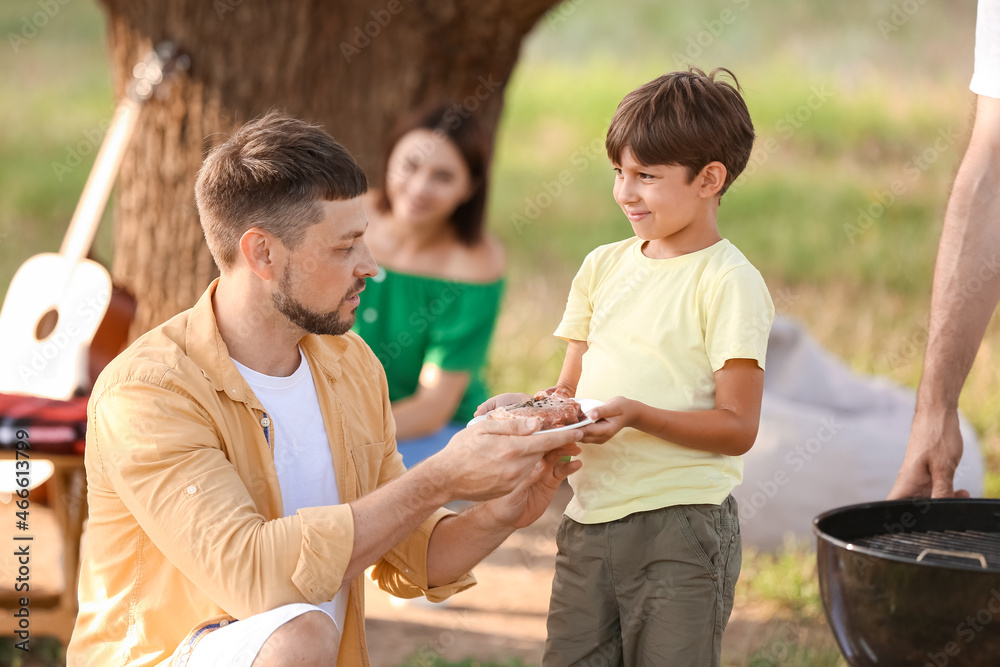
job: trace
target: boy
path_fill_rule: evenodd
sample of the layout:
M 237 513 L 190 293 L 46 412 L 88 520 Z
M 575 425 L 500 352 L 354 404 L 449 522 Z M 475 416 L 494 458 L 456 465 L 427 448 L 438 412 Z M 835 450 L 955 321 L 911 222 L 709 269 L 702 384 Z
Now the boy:
M 614 196 L 632 225 L 635 237 L 591 251 L 573 282 L 563 319 L 554 334 L 569 341 L 557 387 L 573 396 L 606 401 L 588 415 L 596 421 L 584 429 L 582 468 L 570 478 L 575 493 L 557 534 L 558 553 L 550 607 L 544 665 L 660 665 L 702 667 L 720 664 L 722 633 L 730 615 L 741 562 L 741 545 L 736 501 L 728 494 L 742 480 L 742 455 L 753 445 L 758 429 L 766 345 L 774 308 L 760 273 L 717 231 L 716 216 L 721 196 L 746 166 L 754 139 L 753 125 L 737 87 L 715 79 L 720 68 L 710 74 L 694 69 L 665 75 L 633 91 L 618 105 L 605 144 L 615 172 Z M 480 410 L 510 401 L 499 397 Z

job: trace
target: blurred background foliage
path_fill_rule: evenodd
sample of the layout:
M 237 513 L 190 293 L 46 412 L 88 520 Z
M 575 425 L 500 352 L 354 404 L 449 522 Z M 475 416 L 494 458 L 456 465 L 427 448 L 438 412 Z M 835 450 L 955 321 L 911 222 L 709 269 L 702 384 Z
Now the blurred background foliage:
M 508 308 L 494 354 L 493 379 L 499 390 L 548 386 L 561 364 L 562 345 L 550 335 L 559 319 L 569 281 L 588 249 L 630 235 L 629 225 L 612 200 L 610 168 L 601 146 L 608 122 L 623 94 L 658 74 L 692 64 L 705 68 L 728 67 L 738 76 L 759 135 L 751 164 L 722 202 L 719 228 L 763 271 L 780 313 L 797 318 L 827 347 L 861 373 L 879 374 L 915 388 L 922 364 L 933 267 L 947 195 L 968 138 L 975 101 L 967 86 L 971 76 L 976 6 L 972 0 L 943 3 L 902 2 L 802 3 L 789 1 L 719 0 L 697 3 L 632 2 L 608 4 L 583 1 L 565 3 L 549 13 L 529 39 L 510 87 L 497 145 L 492 198 L 493 228 L 507 242 L 513 266 Z M 979 430 L 991 470 L 997 470 L 999 377 L 990 361 L 1000 339 L 996 322 L 992 323 L 963 397 L 962 408 Z M 991 471 L 986 482 L 989 496 L 1000 492 L 1000 479 Z M 553 196 L 564 170 L 573 181 Z
M 585 253 L 598 245 L 630 236 L 630 226 L 611 198 L 612 172 L 602 147 L 607 124 L 622 96 L 662 72 L 694 66 L 730 68 L 739 78 L 759 136 L 751 164 L 722 203 L 719 228 L 763 271 L 779 312 L 799 319 L 823 345 L 862 373 L 880 374 L 915 388 L 922 364 L 933 265 L 947 196 L 967 140 L 975 97 L 970 91 L 976 1 L 874 0 L 850 3 L 741 0 L 706 0 L 695 2 L 567 0 L 545 16 L 527 40 L 510 85 L 496 143 L 489 208 L 491 229 L 506 243 L 510 267 L 508 291 L 491 358 L 490 380 L 496 392 L 550 387 L 561 365 L 564 345 L 551 336 L 561 314 L 569 284 Z M 0 182 L 0 293 L 19 264 L 37 252 L 57 250 L 97 149 L 93 134 L 109 121 L 113 107 L 100 8 L 91 0 L 67 0 L 30 39 L 11 44 L 40 6 L 37 0 L 5 0 L 0 6 Z M 960 404 L 981 435 L 988 466 L 987 495 L 1000 495 L 1000 448 L 998 351 L 1000 328 L 992 322 Z M 811 576 L 797 576 L 806 589 L 780 587 L 789 568 L 810 568 L 809 557 L 794 549 L 775 557 L 748 555 L 741 601 L 766 600 L 800 622 L 821 617 Z M 807 643 L 794 646 L 802 664 L 834 664 L 837 657 L 826 640 L 822 661 Z M 100 260 L 111 261 L 111 217 L 107 214 L 94 249 Z M 776 664 L 759 655 L 753 664 Z

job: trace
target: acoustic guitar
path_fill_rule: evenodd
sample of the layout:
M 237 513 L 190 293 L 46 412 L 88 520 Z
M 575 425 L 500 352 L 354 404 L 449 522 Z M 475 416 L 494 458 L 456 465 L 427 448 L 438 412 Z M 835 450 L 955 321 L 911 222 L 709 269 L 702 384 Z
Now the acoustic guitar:
M 90 346 L 107 312 L 113 291 L 110 275 L 103 266 L 87 257 L 142 107 L 171 72 L 188 69 L 191 60 L 171 43 L 165 41 L 134 67 L 125 98 L 116 108 L 111 125 L 103 141 L 58 253 L 44 253 L 31 258 L 20 267 L 10 283 L 0 314 L 0 393 L 22 394 L 64 400 L 92 381 L 88 367 Z

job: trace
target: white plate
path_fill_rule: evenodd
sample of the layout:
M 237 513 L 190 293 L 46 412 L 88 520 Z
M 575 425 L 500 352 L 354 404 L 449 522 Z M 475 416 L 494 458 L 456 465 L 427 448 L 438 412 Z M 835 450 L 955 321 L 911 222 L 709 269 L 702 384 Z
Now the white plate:
M 585 415 L 589 415 L 589 411 L 603 404 L 603 401 L 595 399 L 574 399 L 580 406 Z M 588 425 L 594 423 L 594 420 L 589 417 L 579 422 L 558 428 L 539 431 L 536 433 L 544 433 L 561 431 L 573 429 Z M 467 427 L 486 419 L 489 413 L 474 418 L 468 422 Z

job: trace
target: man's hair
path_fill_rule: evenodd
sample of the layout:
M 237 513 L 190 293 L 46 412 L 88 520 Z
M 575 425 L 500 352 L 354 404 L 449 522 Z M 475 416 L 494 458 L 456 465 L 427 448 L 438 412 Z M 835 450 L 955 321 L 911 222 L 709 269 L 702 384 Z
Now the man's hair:
M 458 149 L 469 171 L 473 190 L 471 198 L 459 205 L 452 214 L 449 221 L 460 241 L 467 245 L 473 245 L 482 237 L 488 190 L 488 173 L 491 149 L 489 138 L 475 116 L 456 104 L 436 104 L 432 103 L 419 108 L 402 118 L 390 134 L 385 146 L 382 168 L 383 186 L 376 207 L 383 213 L 391 212 L 391 203 L 387 195 L 388 164 L 392 151 L 403 136 L 414 130 L 422 129 L 434 132 L 434 141 L 448 140 Z
M 293 249 L 302 241 L 308 227 L 321 221 L 322 211 L 318 202 L 353 199 L 367 191 L 366 177 L 358 164 L 346 149 L 320 127 L 285 115 L 277 111 L 270 111 L 264 116 L 246 123 L 226 141 L 210 151 L 198 174 L 195 189 L 197 207 L 208 246 L 221 271 L 232 269 L 239 255 L 239 240 L 247 230 L 256 226 L 273 234 L 287 247 Z
M 727 169 L 726 179 L 718 194 L 723 194 L 748 164 L 755 136 L 754 129 L 736 77 L 726 68 L 716 68 L 709 74 L 693 66 L 688 71 L 665 74 L 629 93 L 618 106 L 610 125 L 606 140 L 606 148 L 609 158 L 616 164 L 620 164 L 624 149 L 628 148 L 640 164 L 648 166 L 659 165 L 680 165 L 687 169 L 689 184 L 704 166 L 713 161 L 721 162 Z M 736 86 L 715 79 L 719 73 L 727 74 Z

